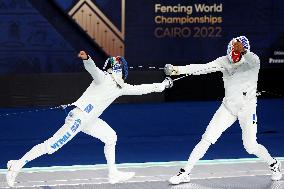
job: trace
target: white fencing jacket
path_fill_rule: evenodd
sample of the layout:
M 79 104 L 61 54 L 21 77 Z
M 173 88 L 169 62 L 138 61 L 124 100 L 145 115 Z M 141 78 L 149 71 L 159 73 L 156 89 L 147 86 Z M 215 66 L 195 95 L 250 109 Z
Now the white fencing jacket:
M 119 87 L 113 78 L 112 75 L 99 69 L 95 64 L 89 56 L 88 60 L 83 60 L 84 66 L 86 70 L 90 73 L 93 79 L 92 83 L 90 85 L 79 99 L 75 102 L 73 104 L 82 110 L 93 116 L 99 117 L 102 113 L 114 100 L 120 96 L 125 95 L 141 95 L 150 93 L 155 92 L 162 92 L 165 88 L 165 84 L 161 83 L 146 84 L 136 85 L 131 85 L 126 83 L 121 87 Z
M 256 103 L 257 98 L 256 97 L 257 89 L 258 75 L 260 67 L 260 61 L 258 56 L 253 53 L 248 51 L 242 58 L 242 64 L 234 64 L 230 63 L 229 58 L 225 56 L 220 57 L 213 61 L 206 64 L 193 64 L 185 66 L 178 66 L 179 73 L 182 74 L 196 75 L 205 74 L 213 72 L 220 71 L 223 73 L 223 77 L 225 93 L 225 97 L 223 99 L 223 103 L 228 110 L 235 115 L 243 108 L 247 105 L 252 103 Z

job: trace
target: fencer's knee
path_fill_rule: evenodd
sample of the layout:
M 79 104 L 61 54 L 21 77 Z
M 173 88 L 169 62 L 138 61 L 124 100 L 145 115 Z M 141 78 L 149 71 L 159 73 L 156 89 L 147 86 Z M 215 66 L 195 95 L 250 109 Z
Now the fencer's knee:
M 113 131 L 106 139 L 104 142 L 105 142 L 105 145 L 115 145 L 117 141 L 117 136 L 115 131 Z
M 244 144 L 244 147 L 246 151 L 250 154 L 256 154 L 258 150 L 258 143 L 254 143 L 256 144 L 249 144 L 251 145 Z

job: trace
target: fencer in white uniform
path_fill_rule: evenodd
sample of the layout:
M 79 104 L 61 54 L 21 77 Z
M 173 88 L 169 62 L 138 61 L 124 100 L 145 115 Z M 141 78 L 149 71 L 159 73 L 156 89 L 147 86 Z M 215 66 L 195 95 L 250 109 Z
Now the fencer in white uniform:
M 266 148 L 257 142 L 257 116 L 256 112 L 257 100 L 257 89 L 258 75 L 260 67 L 260 61 L 259 57 L 250 51 L 250 45 L 248 40 L 244 35 L 231 40 L 228 45 L 227 54 L 228 55 L 220 57 L 213 61 L 206 64 L 192 64 L 185 66 L 180 66 L 166 65 L 164 70 L 167 75 L 177 75 L 181 74 L 196 75 L 205 74 L 213 72 L 220 71 L 223 73 L 225 96 L 221 105 L 214 115 L 200 141 L 193 150 L 184 169 L 180 169 L 179 173 L 169 179 L 169 182 L 173 184 L 177 184 L 190 181 L 190 173 L 196 162 L 204 156 L 210 145 L 215 143 L 224 131 L 232 125 L 238 119 L 242 132 L 242 138 L 244 147 L 249 154 L 253 154 L 269 164 L 272 172 L 271 180 L 280 180 L 282 176 L 280 169 L 281 166 L 279 161 L 271 157 Z
M 128 74 L 128 68 L 127 63 L 123 57 L 112 57 L 107 60 L 104 67 L 106 71 L 100 70 L 89 56 L 83 51 L 81 51 L 78 56 L 82 59 L 86 70 L 91 74 L 93 81 L 83 94 L 73 105 L 77 107 L 71 110 L 65 120 L 65 124 L 49 139 L 35 146 L 21 158 L 18 160 L 10 160 L 7 164 L 8 171 L 6 177 L 8 185 L 13 186 L 17 175 L 23 166 L 27 163 L 45 154 L 51 154 L 55 152 L 67 143 L 80 131 L 99 139 L 105 144 L 104 148 L 104 152 L 107 162 L 109 173 L 109 179 L 110 183 L 115 183 L 127 180 L 134 176 L 134 172 L 126 172 L 118 171 L 115 164 L 115 149 L 117 138 L 116 132 L 104 121 L 99 117 L 108 106 L 118 97 L 124 95 L 141 95 L 156 92 L 162 92 L 164 89 L 172 86 L 172 81 L 170 78 L 166 78 L 162 83 L 158 83 L 137 85 L 131 85 L 124 82 Z

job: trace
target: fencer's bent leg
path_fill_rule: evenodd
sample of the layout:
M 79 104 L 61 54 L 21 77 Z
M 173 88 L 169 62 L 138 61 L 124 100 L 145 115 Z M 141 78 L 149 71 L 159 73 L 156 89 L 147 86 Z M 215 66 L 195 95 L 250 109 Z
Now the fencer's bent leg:
M 262 160 L 266 162 L 270 165 L 274 163 L 275 161 L 270 155 L 267 150 L 263 145 L 257 143 L 257 135 L 256 137 L 257 131 L 257 124 L 256 105 L 254 104 L 250 105 L 246 107 L 240 112 L 238 117 L 241 129 L 242 129 L 242 138 L 244 147 L 249 154 L 253 154 L 260 158 Z
M 106 158 L 109 171 L 110 174 L 117 171 L 115 164 L 115 149 L 117 138 L 116 132 L 104 121 L 99 118 L 96 118 L 96 119 L 85 126 L 82 131 L 87 134 L 99 139 L 100 140 L 105 143 L 104 149 L 104 153 Z
M 184 169 L 180 169 L 180 172 L 176 175 L 170 178 L 169 181 L 172 184 L 178 184 L 183 183 L 190 182 L 190 176 L 189 174 L 194 166 L 198 160 L 202 158 L 212 143 L 213 144 L 214 144 L 224 131 L 229 127 L 236 121 L 237 117 L 231 114 L 226 108 L 223 104 L 219 107 L 219 108 L 214 115 L 202 137 L 202 140 L 197 144 L 193 150 L 190 155 L 187 163 Z
M 271 156 L 267 150 L 263 145 L 257 143 L 257 136 L 256 138 L 257 130 L 257 123 L 256 108 L 256 104 L 252 104 L 245 107 L 239 114 L 239 119 L 240 125 L 242 129 L 242 137 L 244 146 L 246 150 L 249 154 L 253 154 L 255 155 L 262 160 L 266 162 L 270 167 L 270 169 L 272 173 L 271 179 L 275 181 L 279 180 L 282 178 L 281 167 L 281 163 L 275 159 L 271 157 Z
M 83 132 L 99 139 L 103 142 L 105 143 L 104 149 L 104 153 L 106 158 L 109 171 L 109 182 L 112 184 L 120 182 L 125 181 L 133 177 L 136 174 L 133 172 L 126 172 L 118 171 L 115 164 L 115 149 L 117 138 L 117 136 L 115 132 L 107 123 L 102 120 L 98 118 L 91 122 L 83 128 Z
M 185 167 L 185 172 L 190 173 L 193 167 L 196 163 L 197 161 L 203 157 L 210 146 L 210 145 L 215 143 L 224 131 L 228 128 L 236 121 L 237 117 L 229 112 L 223 104 L 219 107 L 219 108 L 214 115 L 207 128 L 206 129 L 205 133 L 203 134 L 202 139 L 195 147 L 190 155 L 187 163 Z
M 58 150 L 59 149 L 68 142 L 81 130 L 82 124 L 84 122 L 85 118 L 84 112 L 82 111 L 78 108 L 74 108 L 72 111 L 71 110 L 65 120 L 65 124 L 50 138 L 44 142 L 35 146 L 21 158 L 18 162 L 19 162 L 19 166 L 20 168 L 24 166 L 27 162 L 31 161 L 45 154 L 51 154 Z

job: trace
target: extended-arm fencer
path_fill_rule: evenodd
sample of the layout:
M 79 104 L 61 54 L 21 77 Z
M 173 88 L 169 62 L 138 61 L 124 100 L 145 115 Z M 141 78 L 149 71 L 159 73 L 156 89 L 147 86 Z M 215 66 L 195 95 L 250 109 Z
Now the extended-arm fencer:
M 224 131 L 229 127 L 238 119 L 242 130 L 242 137 L 244 146 L 249 154 L 253 154 L 268 164 L 272 172 L 271 180 L 280 180 L 282 176 L 280 168 L 281 166 L 280 162 L 270 156 L 266 148 L 257 142 L 256 138 L 257 131 L 256 104 L 257 100 L 256 95 L 258 76 L 260 65 L 260 61 L 257 55 L 251 52 L 248 40 L 244 35 L 231 40 L 228 46 L 227 55 L 219 58 L 212 62 L 202 65 L 195 64 L 184 66 L 180 66 L 166 65 L 164 70 L 167 75 L 177 75 L 181 74 L 194 75 L 206 74 L 215 71 L 222 71 L 224 84 L 225 94 L 222 105 L 220 107 L 214 115 L 201 139 L 192 152 L 184 169 L 181 169 L 179 173 L 169 179 L 169 182 L 173 184 L 177 184 L 185 182 L 190 182 L 190 173 L 193 167 L 199 159 L 203 157 L 211 144 L 214 144 Z M 184 75 L 177 80 L 185 77 Z

